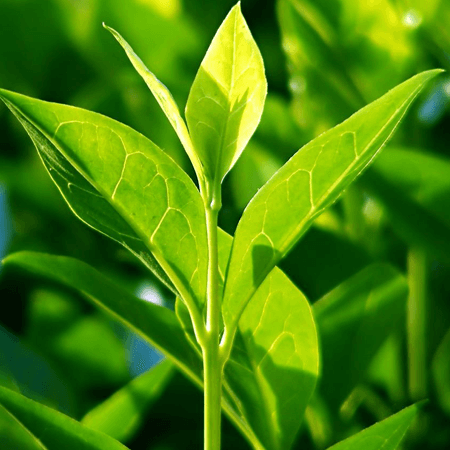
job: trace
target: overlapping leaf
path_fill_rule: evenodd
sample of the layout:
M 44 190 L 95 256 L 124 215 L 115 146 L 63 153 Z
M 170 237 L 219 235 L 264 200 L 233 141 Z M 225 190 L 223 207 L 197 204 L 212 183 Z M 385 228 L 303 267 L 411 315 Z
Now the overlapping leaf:
M 16 116 L 32 138 L 47 169 L 74 212 L 85 222 L 121 243 L 143 259 L 162 278 L 167 280 L 161 269 L 168 273 L 171 282 L 186 300 L 191 299 L 199 306 L 203 303 L 206 281 L 206 236 L 203 204 L 197 189 L 188 176 L 152 142 L 128 127 L 111 119 L 92 112 L 68 106 L 44 102 L 7 91 L 1 89 L 0 96 Z
M 227 277 L 223 305 L 225 326 L 231 337 L 243 310 L 257 288 L 271 270 L 307 230 L 313 221 L 324 209 L 335 201 L 341 193 L 370 163 L 391 136 L 414 99 L 429 80 L 438 74 L 440 70 L 432 70 L 415 76 L 395 88 L 376 101 L 367 106 L 341 124 L 310 142 L 294 155 L 266 184 L 254 197 L 244 212 L 236 230 Z
M 199 155 L 204 167 L 206 178 L 218 185 L 236 162 L 259 123 L 263 109 L 267 88 L 262 57 L 243 17 L 239 2 L 230 12 L 217 32 L 202 62 L 191 89 L 186 108 L 186 118 L 194 146 Z
M 237 334 L 231 357 L 226 366 L 226 392 L 230 393 L 238 399 L 240 414 L 255 432 L 265 449 L 289 449 L 300 426 L 304 412 L 315 387 L 319 370 L 319 358 L 317 336 L 311 309 L 305 297 L 287 277 L 276 267 L 259 288 L 246 309 L 239 322 Z M 226 266 L 232 239 L 224 233 L 220 234 L 221 263 L 223 270 Z
M 238 345 L 232 354 L 230 363 L 226 369 L 223 408 L 256 449 L 274 449 L 289 448 L 301 423 L 303 412 L 315 387 L 318 371 L 318 352 L 316 331 L 309 304 L 301 293 L 279 269 L 275 269 L 258 291 L 242 318 L 238 334 Z M 97 306 L 119 319 L 167 354 L 197 385 L 201 386 L 201 356 L 190 344 L 181 325 L 172 311 L 135 298 L 87 265 L 74 259 L 21 251 L 5 259 L 5 264 L 14 264 L 79 290 Z M 221 272 L 225 269 L 231 244 L 231 237 L 221 231 L 220 238 Z M 185 320 L 192 344 L 194 337 L 192 327 L 185 316 Z
M 55 256 L 30 252 L 20 252 L 9 256 L 4 260 L 5 264 L 17 265 L 39 275 L 45 276 L 79 291 L 96 306 L 120 320 L 169 356 L 184 372 L 198 383 L 198 376 L 201 372 L 201 361 L 186 340 L 174 313 L 168 309 L 135 297 L 88 265 L 72 258 Z
M 156 77 L 145 65 L 130 46 L 117 31 L 104 25 L 113 35 L 123 48 L 135 68 L 142 77 L 153 94 L 176 132 L 192 163 L 198 176 L 202 183 L 203 173 L 202 165 L 193 147 L 186 124 L 181 116 L 177 105 L 172 95 L 165 85 L 160 82 Z

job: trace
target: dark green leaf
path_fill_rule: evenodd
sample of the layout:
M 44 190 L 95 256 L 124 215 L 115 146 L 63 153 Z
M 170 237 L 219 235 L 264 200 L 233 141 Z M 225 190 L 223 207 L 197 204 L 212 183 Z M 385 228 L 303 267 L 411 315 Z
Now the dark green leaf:
M 432 372 L 437 395 L 437 400 L 446 413 L 450 416 L 450 329 L 449 329 L 440 344 L 434 356 L 432 364 Z
M 372 360 L 390 334 L 404 324 L 408 289 L 406 279 L 388 264 L 375 264 L 369 266 L 334 289 L 313 305 L 322 347 L 322 369 L 321 390 L 326 400 L 337 409 L 355 387 L 363 380 Z
M 20 434 L 27 434 L 27 438 L 19 437 L 20 441 L 13 441 L 12 445 L 27 445 L 19 448 L 21 450 L 59 450 L 63 448 L 67 450 L 126 450 L 124 446 L 117 441 L 108 436 L 85 427 L 78 422 L 56 411 L 29 399 L 8 389 L 0 387 L 0 414 L 5 411 L 16 421 L 15 428 L 19 423 L 22 428 Z M 12 439 L 8 436 L 9 430 L 7 430 L 6 439 Z M 2 421 L 0 415 L 0 426 Z
M 56 256 L 30 252 L 20 252 L 9 256 L 4 260 L 4 264 L 13 264 L 24 268 L 32 272 L 52 279 L 80 291 L 90 301 L 96 306 L 117 318 L 173 359 L 175 363 L 197 383 L 199 383 L 198 375 L 201 371 L 201 362 L 186 339 L 174 313 L 168 309 L 159 306 L 133 296 L 125 290 L 112 282 L 87 264 L 72 258 Z
M 165 388 L 173 373 L 173 366 L 167 359 L 136 378 L 92 410 L 82 419 L 81 423 L 90 428 L 104 433 L 122 442 L 126 442 L 134 433 L 142 423 L 146 413 Z
M 426 249 L 444 260 L 448 260 L 450 253 L 450 161 L 445 158 L 411 149 L 401 148 L 389 148 L 376 162 L 371 170 L 363 177 L 362 181 L 367 188 L 383 205 L 386 209 L 392 224 L 397 234 L 415 247 Z

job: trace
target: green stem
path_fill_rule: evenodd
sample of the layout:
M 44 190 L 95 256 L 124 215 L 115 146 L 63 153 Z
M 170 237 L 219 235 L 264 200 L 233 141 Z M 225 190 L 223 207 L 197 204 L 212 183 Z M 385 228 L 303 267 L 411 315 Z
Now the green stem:
M 426 350 L 426 295 L 427 259 L 424 251 L 416 248 L 411 248 L 408 254 L 408 270 L 409 292 L 407 318 L 408 353 L 409 367 L 409 390 L 411 399 L 416 401 L 425 398 L 427 394 L 427 373 Z
M 221 307 L 219 295 L 218 237 L 218 213 L 220 209 L 220 196 L 217 202 L 217 196 L 213 196 L 213 199 L 206 204 L 206 217 L 208 244 L 208 264 L 207 297 L 206 342 L 203 349 L 204 383 L 204 450 L 220 450 L 221 440 L 221 406 L 222 384 L 222 373 L 223 365 L 219 359 L 220 321 Z

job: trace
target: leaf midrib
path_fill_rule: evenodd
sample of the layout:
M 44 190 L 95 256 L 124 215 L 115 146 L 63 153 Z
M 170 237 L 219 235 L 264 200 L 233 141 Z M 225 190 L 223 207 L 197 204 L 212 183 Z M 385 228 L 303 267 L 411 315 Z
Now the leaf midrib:
M 157 247 L 153 247 L 140 229 L 135 225 L 134 221 L 130 221 L 128 215 L 124 212 L 122 207 L 115 202 L 109 195 L 94 182 L 89 175 L 84 173 L 80 167 L 64 152 L 57 141 L 56 136 L 51 138 L 46 131 L 39 126 L 18 107 L 13 104 L 7 99 L 0 94 L 1 98 L 5 101 L 44 136 L 59 152 L 72 166 L 76 171 L 92 185 L 130 226 L 153 255 L 162 268 L 169 276 L 180 293 L 185 298 L 189 299 L 192 305 L 197 305 L 195 300 L 187 289 L 185 289 L 182 282 L 166 261 L 162 254 Z M 141 134 L 134 130 L 137 134 Z
M 227 116 L 224 124 L 222 128 L 220 142 L 215 164 L 213 182 L 215 184 L 220 183 L 222 180 L 217 177 L 222 175 L 220 172 L 222 160 L 222 156 L 228 129 L 229 122 L 231 115 L 231 103 L 228 101 L 228 105 Z M 237 12 L 235 10 L 234 14 L 233 35 L 232 58 L 232 63 L 230 79 L 230 87 L 228 90 L 228 100 L 232 98 L 232 96 L 234 89 L 234 84 L 236 57 L 236 32 L 238 16 Z M 225 168 L 225 174 L 228 169 L 229 168 Z
M 26 433 L 32 437 L 32 438 L 36 443 L 36 444 L 42 448 L 42 450 L 48 450 L 50 449 L 46 446 L 45 446 L 43 442 L 32 433 L 31 430 L 24 425 L 2 402 L 0 402 L 0 406 L 4 409 L 4 411 L 12 417 Z
M 274 257 L 271 262 L 267 264 L 258 279 L 257 285 L 258 287 L 267 275 L 270 267 L 274 267 L 297 242 L 294 236 L 300 236 L 302 229 L 307 223 L 311 221 L 324 210 L 319 207 L 325 203 L 326 198 L 342 181 L 364 155 L 373 143 L 384 131 L 391 123 L 393 119 L 404 107 L 408 102 L 412 102 L 417 94 L 422 89 L 423 83 L 421 83 L 395 111 L 379 132 L 374 136 L 361 153 L 357 156 L 353 162 L 322 196 L 316 204 L 316 206 L 313 206 L 305 217 L 294 230 L 294 231 L 287 236 L 279 249 L 279 256 Z M 255 287 L 242 304 L 243 306 L 236 316 L 235 320 L 231 322 L 230 327 L 233 330 L 236 326 L 245 307 L 256 291 Z M 373 160 L 398 127 L 402 118 L 408 109 L 405 108 L 398 121 L 383 143 L 368 162 L 366 166 Z M 233 239 L 233 246 L 234 248 L 235 239 Z M 249 206 L 256 197 L 256 195 L 250 203 Z M 230 267 L 232 259 L 230 257 Z M 356 175 L 359 176 L 361 172 Z

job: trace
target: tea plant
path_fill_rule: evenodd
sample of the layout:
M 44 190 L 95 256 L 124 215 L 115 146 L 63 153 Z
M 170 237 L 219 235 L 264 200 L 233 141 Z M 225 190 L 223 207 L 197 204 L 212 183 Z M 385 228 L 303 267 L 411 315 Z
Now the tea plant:
M 181 168 L 149 139 L 113 119 L 79 108 L 42 101 L 0 89 L 0 97 L 30 135 L 46 169 L 74 213 L 88 225 L 125 246 L 176 295 L 175 311 L 139 300 L 83 262 L 70 258 L 30 252 L 12 254 L 4 260 L 72 287 L 165 353 L 170 361 L 204 391 L 204 449 L 219 450 L 221 439 L 221 417 L 222 409 L 255 449 L 290 449 L 319 377 L 319 349 L 314 314 L 304 295 L 277 266 L 313 223 L 373 160 L 392 135 L 415 98 L 439 70 L 426 71 L 409 79 L 338 125 L 305 145 L 262 187 L 247 206 L 232 237 L 218 227 L 222 182 L 239 158 L 260 121 L 267 90 L 262 57 L 242 15 L 239 3 L 231 10 L 212 41 L 190 90 L 184 121 L 170 92 L 149 70 L 120 35 L 108 27 L 154 95 L 172 125 L 192 163 L 197 177 L 198 188 Z M 86 416 L 83 424 L 0 386 L 0 405 L 8 414 L 20 448 L 124 449 L 122 443 L 93 429 L 106 430 L 111 408 L 99 406 Z M 338 344 L 326 318 L 344 297 L 350 302 L 357 295 L 366 295 L 377 303 L 383 289 L 382 299 L 406 295 L 405 280 L 387 265 L 372 265 L 314 305 L 316 320 L 322 325 L 325 362 L 333 346 Z M 336 445 L 332 449 L 387 449 L 396 449 L 419 408 L 414 405 Z M 132 383 L 150 386 L 162 382 L 171 370 L 168 361 Z M 330 387 L 336 397 L 348 395 L 351 385 Z

